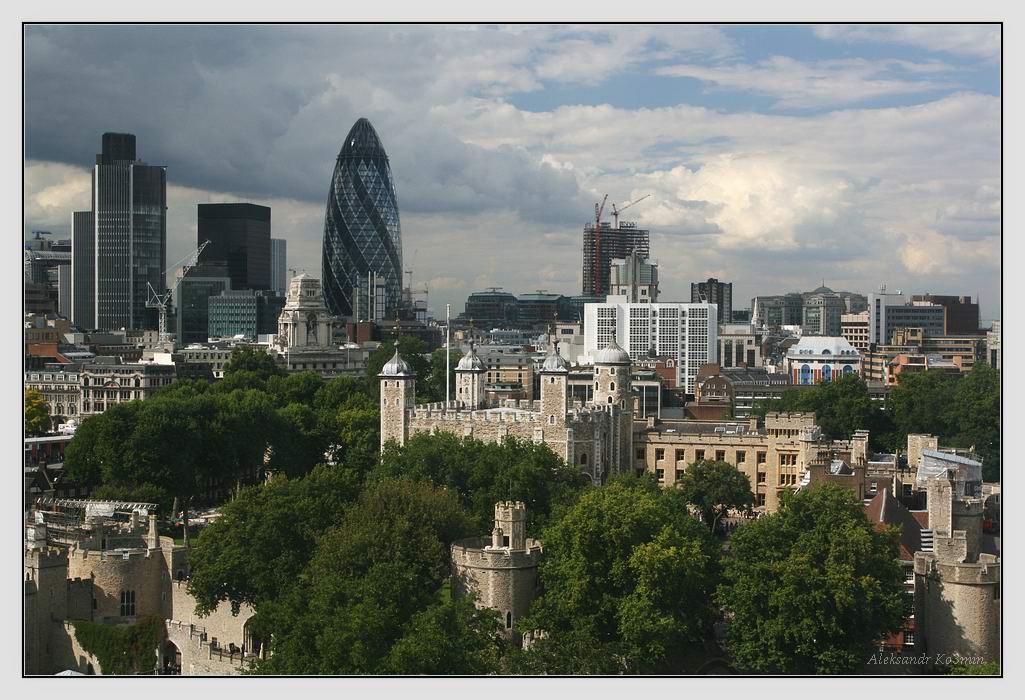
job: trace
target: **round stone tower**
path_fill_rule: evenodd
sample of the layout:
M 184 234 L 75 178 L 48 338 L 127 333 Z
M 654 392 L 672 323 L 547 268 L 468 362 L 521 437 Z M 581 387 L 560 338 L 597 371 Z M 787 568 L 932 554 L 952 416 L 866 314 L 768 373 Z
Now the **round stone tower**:
M 495 524 L 490 537 L 472 538 L 455 542 L 451 547 L 452 573 L 452 593 L 457 599 L 473 592 L 477 595 L 476 606 L 495 609 L 499 612 L 504 635 L 508 639 L 519 642 L 522 636 L 515 630 L 515 621 L 527 615 L 537 590 L 537 567 L 543 548 L 539 541 L 526 537 L 526 510 L 524 502 L 496 502 L 495 509 Z
M 548 353 L 540 369 L 540 404 L 545 426 L 564 427 L 568 408 L 568 364 L 560 355 L 558 349 L 558 339 L 551 344 Z

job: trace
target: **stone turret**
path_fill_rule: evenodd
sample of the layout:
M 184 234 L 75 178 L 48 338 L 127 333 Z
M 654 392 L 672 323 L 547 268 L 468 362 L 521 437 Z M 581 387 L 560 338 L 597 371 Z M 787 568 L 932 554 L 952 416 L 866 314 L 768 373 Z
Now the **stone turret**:
M 157 525 L 157 516 L 154 512 L 148 515 L 148 523 L 147 546 L 148 549 L 159 549 L 159 539 Z
M 409 365 L 400 355 L 396 340 L 394 356 L 384 366 L 378 376 L 381 381 L 380 393 L 381 397 L 380 426 L 381 451 L 390 439 L 403 446 L 406 442 L 409 434 L 409 411 L 415 408 L 415 374 Z
M 545 426 L 565 427 L 568 405 L 568 363 L 560 356 L 557 338 L 551 345 L 548 353 L 539 371 L 540 379 L 540 401 L 542 414 Z
M 484 407 L 484 379 L 485 367 L 479 356 L 475 352 L 473 339 L 471 340 L 468 352 L 461 358 L 455 370 L 456 376 L 456 400 L 465 405 L 469 410 L 476 410 Z
M 499 612 L 505 638 L 519 642 L 520 636 L 515 627 L 516 620 L 527 615 L 537 590 L 537 566 L 542 553 L 541 542 L 526 537 L 526 507 L 522 501 L 495 503 L 495 524 L 490 538 L 472 538 L 455 542 L 451 547 L 452 573 L 452 594 L 457 598 L 468 595 L 471 591 L 477 594 L 476 606 L 495 609 Z
M 593 404 L 596 409 L 608 411 L 612 416 L 609 452 L 610 456 L 610 468 L 613 473 L 620 473 L 630 469 L 632 462 L 633 428 L 633 401 L 631 393 L 631 359 L 628 353 L 617 344 L 615 339 L 611 339 L 607 347 L 597 352 L 594 357 L 594 383 Z

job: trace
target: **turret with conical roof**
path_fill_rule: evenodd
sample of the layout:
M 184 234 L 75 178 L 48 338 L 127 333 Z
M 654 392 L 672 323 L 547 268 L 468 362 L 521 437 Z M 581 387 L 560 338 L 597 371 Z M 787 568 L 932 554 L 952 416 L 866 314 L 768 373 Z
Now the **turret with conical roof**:
M 415 406 L 415 374 L 409 364 L 401 357 L 396 340 L 394 355 L 384 366 L 378 376 L 381 381 L 380 389 L 381 401 L 380 437 L 382 452 L 387 442 L 392 440 L 403 446 L 408 438 L 409 426 L 409 413 Z
M 548 353 L 540 368 L 540 398 L 542 414 L 546 426 L 564 427 L 568 408 L 568 375 L 569 365 L 559 352 L 557 337 L 552 330 L 549 336 L 554 341 L 550 344 Z

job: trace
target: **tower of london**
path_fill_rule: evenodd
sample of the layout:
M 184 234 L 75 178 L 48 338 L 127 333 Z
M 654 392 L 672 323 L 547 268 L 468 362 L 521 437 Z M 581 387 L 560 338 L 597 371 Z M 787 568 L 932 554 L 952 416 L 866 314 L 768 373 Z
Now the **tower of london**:
M 597 485 L 611 476 L 630 469 L 633 446 L 633 402 L 631 394 L 630 356 L 613 340 L 594 357 L 594 390 L 591 402 L 571 401 L 568 382 L 569 366 L 559 353 L 557 341 L 552 343 L 540 370 L 540 399 L 531 401 L 523 400 L 486 401 L 484 389 L 485 368 L 472 343 L 456 367 L 456 392 L 454 401 L 415 405 L 415 374 L 397 351 L 381 372 L 381 448 L 391 440 L 403 446 L 414 434 L 445 432 L 486 441 L 499 441 L 509 436 L 546 444 L 569 464 L 575 465 Z

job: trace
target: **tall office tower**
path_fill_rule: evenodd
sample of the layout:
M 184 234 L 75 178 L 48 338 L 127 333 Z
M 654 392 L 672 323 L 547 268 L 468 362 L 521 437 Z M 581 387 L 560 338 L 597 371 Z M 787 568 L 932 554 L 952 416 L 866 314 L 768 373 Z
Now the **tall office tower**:
M 146 309 L 149 284 L 160 293 L 166 288 L 164 269 L 166 257 L 166 167 L 149 165 L 136 159 L 135 135 L 107 133 L 102 136 L 102 153 L 97 155 L 92 177 L 92 203 L 95 262 L 95 323 L 86 325 L 104 329 L 135 328 L 157 328 L 156 309 Z
M 584 315 L 584 353 L 592 357 L 613 339 L 635 360 L 653 356 L 672 359 L 676 366 L 677 386 L 684 387 L 688 394 L 694 394 L 697 371 L 701 365 L 718 362 L 718 332 L 716 305 L 705 303 L 655 303 L 633 304 L 610 301 L 605 303 L 586 304 Z
M 227 263 L 233 290 L 252 289 L 266 290 L 271 288 L 271 208 L 249 203 L 214 203 L 198 205 L 197 247 L 205 241 L 211 242 L 203 254 L 204 260 L 220 260 Z
M 636 228 L 634 224 L 621 221 L 618 229 L 603 221 L 598 229 L 593 222 L 585 225 L 583 237 L 583 276 L 582 295 L 603 298 L 610 293 L 610 274 L 612 259 L 624 259 L 634 252 L 644 259 L 650 256 L 650 231 Z
M 71 307 L 71 322 L 82 329 L 95 329 L 95 235 L 92 210 L 74 212 L 72 220 L 72 255 L 71 272 L 72 276 Z
M 72 302 L 72 281 L 71 264 L 66 265 L 62 265 L 57 268 L 58 306 L 58 313 L 62 316 L 69 319 L 71 318 Z
M 385 316 L 390 317 L 399 306 L 403 274 L 400 219 L 389 160 L 375 130 L 367 119 L 359 118 L 351 129 L 338 155 L 331 181 L 326 209 L 323 239 L 322 274 L 325 303 L 331 314 L 337 316 L 353 316 L 353 289 L 365 285 L 369 274 L 385 280 L 386 288 Z
M 803 307 L 804 301 L 801 293 L 789 293 L 785 295 L 759 296 L 752 299 L 751 319 L 757 326 L 763 328 L 777 328 L 788 325 L 801 325 L 803 321 Z
M 271 238 L 270 260 L 271 272 L 271 283 L 270 287 L 279 296 L 285 296 L 289 282 L 287 266 L 287 241 L 283 239 L 277 239 Z
M 978 303 L 973 303 L 971 296 L 927 295 L 915 295 L 911 297 L 913 304 L 921 302 L 939 305 L 945 309 L 945 335 L 961 335 L 980 334 L 980 320 Z
M 732 283 L 721 282 L 714 278 L 709 278 L 706 282 L 691 283 L 691 303 L 710 303 L 718 305 L 718 317 L 717 322 L 721 324 L 732 323 Z
M 371 272 L 364 278 L 357 277 L 357 283 L 352 290 L 352 316 L 354 321 L 370 321 L 379 323 L 384 320 L 387 306 L 387 280 Z
M 656 302 L 658 298 L 658 265 L 642 258 L 637 252 L 633 252 L 624 259 L 613 259 L 610 274 L 610 281 L 609 294 L 617 296 L 625 296 L 628 303 Z

